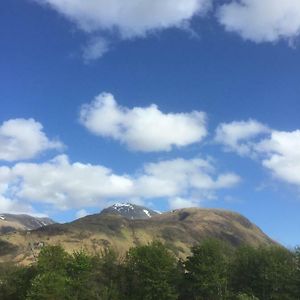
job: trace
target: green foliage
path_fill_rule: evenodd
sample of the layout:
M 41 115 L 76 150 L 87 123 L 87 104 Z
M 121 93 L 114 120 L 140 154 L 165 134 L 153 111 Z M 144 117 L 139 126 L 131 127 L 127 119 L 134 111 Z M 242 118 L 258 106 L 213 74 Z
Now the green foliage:
M 31 266 L 26 268 L 15 266 L 11 264 L 2 264 L 0 268 L 0 299 L 11 300 L 22 300 L 26 298 L 26 295 L 30 287 L 31 280 L 36 276 L 37 272 L 35 266 Z
M 223 243 L 215 240 L 206 240 L 200 245 L 192 248 L 192 256 L 188 257 L 185 266 L 186 272 L 185 277 L 186 295 L 182 298 L 189 299 L 201 299 L 206 300 L 223 299 L 227 296 L 228 266 L 229 262 L 228 259 L 230 251 Z
M 236 298 L 236 300 L 259 300 L 259 299 L 252 295 L 250 295 L 242 293 L 243 294 L 238 294 Z
M 300 246 L 295 249 L 294 255 L 295 265 L 295 274 L 294 285 L 295 293 L 298 295 L 300 295 Z M 298 298 L 300 299 L 300 296 Z
M 25 300 L 60 300 L 73 299 L 69 296 L 70 294 L 70 289 L 68 283 L 68 278 L 65 276 L 58 273 L 52 272 L 54 271 L 50 271 L 42 274 L 39 274 L 33 279 L 30 290 Z
M 37 265 L 38 270 L 42 273 L 47 272 L 54 272 L 65 273 L 67 269 L 67 267 L 71 260 L 71 256 L 60 246 L 47 246 L 42 249 L 39 255 Z
M 115 251 L 108 249 L 95 256 L 88 255 L 85 251 L 78 251 L 70 255 L 61 246 L 51 246 L 43 248 L 36 263 L 27 267 L 16 266 L 12 264 L 0 264 L 0 300 L 155 300 L 240 300 L 300 300 L 300 247 L 293 251 L 289 251 L 281 247 L 266 247 L 256 248 L 244 246 L 234 251 L 223 243 L 213 240 L 207 240 L 191 249 L 191 255 L 185 260 L 177 260 L 161 242 L 153 242 L 149 245 L 136 247 L 129 250 L 124 260 L 120 259 Z
M 293 282 L 294 271 L 295 269 L 293 254 L 284 248 L 275 246 L 275 247 L 260 248 L 256 249 L 248 246 L 245 246 L 237 250 L 232 266 L 231 282 L 232 288 L 235 292 L 243 292 L 265 300 L 272 299 L 284 300 L 285 299 L 294 299 Z
M 37 265 L 37 271 L 38 273 L 32 281 L 31 284 L 30 289 L 27 294 L 26 300 L 38 300 L 36 299 L 45 300 L 60 300 L 69 299 L 70 291 L 70 279 L 67 273 L 68 267 L 71 261 L 71 256 L 60 246 L 47 246 L 42 249 L 38 258 Z
M 177 265 L 175 257 L 171 254 L 163 244 L 159 242 L 152 242 L 151 244 L 130 249 L 127 255 L 125 263 L 126 275 L 126 294 L 129 300 L 152 300 L 156 299 L 167 300 L 177 299 L 177 294 L 175 284 Z
M 69 294 L 73 300 L 79 299 L 82 300 L 94 299 L 92 297 L 93 292 L 91 289 L 91 273 L 93 269 L 92 258 L 83 251 L 74 252 L 71 258 L 68 263 L 67 268 L 67 273 L 69 280 L 67 285 L 71 288 Z
M 104 249 L 104 251 L 98 255 L 94 257 L 92 261 L 93 265 L 92 280 L 93 285 L 93 289 L 97 298 L 94 299 L 109 300 L 117 300 L 122 299 L 121 285 L 123 272 L 123 266 L 120 264 L 117 253 L 111 249 Z

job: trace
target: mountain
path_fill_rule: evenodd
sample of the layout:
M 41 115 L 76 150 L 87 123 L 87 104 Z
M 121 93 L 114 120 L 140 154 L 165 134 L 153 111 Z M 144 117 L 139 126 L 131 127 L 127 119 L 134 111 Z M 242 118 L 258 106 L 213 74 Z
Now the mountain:
M 139 219 L 148 219 L 160 213 L 155 211 L 154 211 L 148 208 L 141 206 L 128 203 L 117 203 L 105 209 L 100 213 L 101 215 L 108 214 L 114 214 L 122 216 L 128 219 L 134 220 Z
M 48 218 L 40 218 L 27 215 L 23 214 L 18 215 L 12 214 L 0 214 L 0 234 L 3 234 L 16 231 L 19 230 L 32 230 L 55 223 L 54 221 Z
M 110 208 L 101 213 L 87 216 L 69 223 L 48 225 L 29 232 L 20 232 L 12 233 L 1 236 L 0 244 L 5 245 L 5 251 L 0 251 L 0 261 L 14 261 L 22 263 L 29 263 L 33 261 L 42 247 L 49 244 L 61 244 L 68 252 L 83 249 L 91 253 L 96 253 L 110 246 L 123 255 L 131 246 L 146 244 L 154 240 L 161 240 L 178 257 L 185 257 L 190 254 L 190 247 L 208 238 L 214 238 L 225 241 L 235 247 L 245 243 L 253 246 L 270 245 L 276 243 L 246 218 L 239 214 L 225 210 L 193 208 L 181 209 L 160 214 L 156 213 L 146 219 L 131 219 L 132 215 L 127 215 L 126 205 L 121 209 Z M 150 214 L 151 210 L 146 209 Z M 136 211 L 140 211 L 139 207 Z

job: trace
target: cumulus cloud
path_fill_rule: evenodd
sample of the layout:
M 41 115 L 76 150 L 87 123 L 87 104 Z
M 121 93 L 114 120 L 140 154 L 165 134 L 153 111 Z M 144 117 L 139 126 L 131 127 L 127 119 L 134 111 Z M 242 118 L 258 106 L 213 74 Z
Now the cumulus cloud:
M 275 176 L 289 183 L 299 185 L 300 187 L 300 130 L 290 132 L 278 131 L 273 131 L 270 137 L 261 141 L 257 146 L 256 150 L 261 153 L 265 155 L 265 157 L 262 162 L 263 166 L 271 170 Z
M 105 137 L 110 137 L 121 142 L 133 150 L 146 152 L 157 151 L 169 151 L 174 147 L 182 147 L 199 142 L 207 135 L 206 124 L 206 117 L 205 113 L 197 111 L 189 113 L 162 113 L 156 105 L 152 105 L 148 107 L 135 107 L 131 109 L 118 105 L 112 94 L 107 93 L 103 93 L 98 96 L 89 104 L 84 105 L 81 109 L 80 116 L 80 121 L 88 130 L 97 135 Z
M 257 42 L 275 42 L 281 39 L 291 40 L 298 36 L 300 32 L 300 2 L 297 0 L 242 0 L 238 1 L 230 1 L 220 7 L 218 13 L 218 18 L 220 22 L 224 26 L 227 31 L 235 32 L 245 39 Z
M 223 123 L 218 126 L 216 130 L 215 138 L 215 142 L 223 145 L 226 151 L 232 151 L 237 153 L 242 156 L 253 155 L 255 151 L 253 149 L 255 146 L 255 140 L 263 135 L 270 132 L 270 129 L 265 125 L 255 120 L 251 120 L 245 121 L 236 121 L 229 123 Z
M 180 28 L 181 27 L 186 28 L 191 20 L 195 15 L 204 14 L 211 6 L 212 0 L 181 0 L 177 1 L 171 0 L 108 0 L 91 0 L 87 1 L 77 0 L 32 0 L 40 4 L 48 6 L 55 10 L 77 26 L 81 30 L 85 32 L 93 40 L 96 36 L 99 40 L 88 45 L 83 54 L 84 58 L 90 60 L 100 58 L 108 49 L 107 44 L 104 40 L 103 32 L 116 36 L 120 39 L 131 39 L 137 37 L 143 37 L 150 33 L 174 27 Z
M 154 32 L 158 32 L 170 28 L 191 29 L 191 21 L 198 16 L 206 16 L 208 12 L 215 8 L 214 13 L 218 21 L 227 31 L 239 34 L 243 39 L 258 42 L 275 42 L 282 39 L 292 41 L 299 36 L 300 28 L 300 5 L 298 0 L 230 0 L 221 2 L 210 0 L 125 0 L 91 0 L 87 1 L 77 0 L 32 0 L 41 5 L 49 7 L 59 13 L 76 26 L 80 30 L 86 33 L 88 42 L 83 51 L 83 57 L 85 61 L 91 61 L 99 58 L 109 50 L 109 44 L 113 41 L 144 37 Z
M 131 179 L 126 177 L 125 175 L 121 176 L 115 174 L 109 169 L 102 166 L 96 166 L 88 164 L 83 164 L 78 162 L 71 164 L 66 155 L 61 155 L 48 162 L 40 164 L 34 163 L 19 163 L 13 167 L 12 171 L 14 175 L 21 179 L 19 189 L 15 194 L 18 198 L 25 199 L 29 199 L 33 202 L 45 202 L 64 209 L 72 207 L 79 207 L 83 205 L 90 206 L 96 205 L 101 199 L 122 197 L 130 195 L 133 187 L 133 183 Z
M 51 149 L 58 149 L 62 148 L 62 144 L 58 141 L 48 139 L 46 135 L 43 131 L 43 126 L 38 122 L 33 119 L 12 119 L 4 122 L 0 127 L 0 160 L 10 161 L 14 161 L 34 158 L 35 157 L 42 152 Z
M 29 213 L 34 214 L 34 211 L 30 204 L 26 203 L 21 203 L 23 202 L 16 199 L 12 199 L 13 196 L 17 185 L 16 178 L 11 169 L 11 168 L 4 166 L 0 167 L 0 213 Z
M 274 130 L 269 128 L 265 125 L 254 120 L 250 120 L 248 121 L 243 121 L 227 123 L 224 123 L 218 126 L 215 137 L 215 141 L 223 145 L 226 151 L 232 151 L 242 156 L 248 156 L 257 159 L 263 166 L 271 171 L 274 176 L 286 182 L 300 186 L 300 130 L 296 130 L 290 132 Z
M 238 175 L 230 173 L 220 174 L 215 177 L 215 169 L 210 161 L 197 158 L 188 160 L 180 158 L 177 159 L 169 160 L 156 163 L 145 164 L 144 173 L 137 180 L 137 185 L 138 193 L 142 193 L 144 197 L 173 197 L 191 194 L 197 194 L 199 195 L 204 192 L 225 188 L 230 188 L 237 184 L 240 180 Z
M 211 162 L 207 160 L 197 159 L 186 160 L 181 158 L 172 160 L 146 164 L 139 172 L 130 175 L 126 174 L 117 174 L 105 167 L 100 165 L 83 164 L 79 162 L 71 163 L 66 155 L 61 155 L 46 163 L 18 163 L 10 168 L 6 167 L 0 169 L 0 174 L 3 178 L 0 193 L 0 197 L 8 197 L 17 203 L 23 203 L 30 206 L 36 203 L 50 205 L 57 209 L 81 209 L 89 207 L 102 207 L 113 201 L 119 200 L 138 199 L 144 201 L 163 198 L 168 199 L 180 197 L 198 197 L 202 199 L 220 189 L 233 187 L 241 180 L 237 175 L 229 173 L 218 174 Z M 3 202 L 7 207 L 11 204 Z
M 171 0 L 112 0 L 108 1 L 104 0 L 91 0 L 87 1 L 77 0 L 35 0 L 39 3 L 48 5 L 77 25 L 81 29 L 89 33 L 101 30 L 117 30 L 123 38 L 130 38 L 136 36 L 142 36 L 150 31 L 163 29 L 176 26 L 180 26 L 183 22 L 188 21 L 195 15 L 207 10 L 211 4 L 211 0 L 181 0 L 177 1 Z

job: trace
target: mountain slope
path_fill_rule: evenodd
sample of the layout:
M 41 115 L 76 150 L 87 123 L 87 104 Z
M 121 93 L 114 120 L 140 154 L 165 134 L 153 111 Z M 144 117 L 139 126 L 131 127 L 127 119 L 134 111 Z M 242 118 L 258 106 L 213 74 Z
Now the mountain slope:
M 6 214 L 0 214 L 0 234 L 3 234 L 16 231 L 17 230 L 33 230 L 38 228 L 52 224 L 54 224 L 54 221 L 48 218 L 39 218 L 27 215 L 21 214 L 22 215 Z
M 70 223 L 64 224 L 55 224 L 43 227 L 28 233 L 22 232 L 6 235 L 2 237 L 3 241 L 9 243 L 11 247 L 15 247 L 16 250 L 11 254 L 0 255 L 0 261 L 12 260 L 24 263 L 32 262 L 41 247 L 47 244 L 60 244 L 68 251 L 84 249 L 91 253 L 99 252 L 106 247 L 112 247 L 121 253 L 125 253 L 130 247 L 147 243 L 157 239 L 163 241 L 169 249 L 173 251 L 178 257 L 184 257 L 190 254 L 190 247 L 198 243 L 207 238 L 216 238 L 227 242 L 234 246 L 242 244 L 247 244 L 255 246 L 263 245 L 267 245 L 275 243 L 256 226 L 243 216 L 232 212 L 213 209 L 188 208 L 161 214 L 157 214 L 150 218 L 146 219 L 138 219 L 132 220 L 114 213 L 103 213 L 87 216 Z

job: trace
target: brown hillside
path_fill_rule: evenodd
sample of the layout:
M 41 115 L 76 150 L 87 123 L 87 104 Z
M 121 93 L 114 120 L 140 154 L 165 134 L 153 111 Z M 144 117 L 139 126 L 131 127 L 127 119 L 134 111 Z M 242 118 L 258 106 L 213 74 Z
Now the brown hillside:
M 112 247 L 122 254 L 131 247 L 137 245 L 145 244 L 154 240 L 160 240 L 179 257 L 184 257 L 189 254 L 189 248 L 207 238 L 216 238 L 230 243 L 231 245 L 236 246 L 243 244 L 247 244 L 255 246 L 273 244 L 274 242 L 257 227 L 244 217 L 236 213 L 221 210 L 211 209 L 188 208 L 156 215 L 149 219 L 143 220 L 130 220 L 118 215 L 112 214 L 99 214 L 91 215 L 67 224 L 54 224 L 29 232 L 26 231 L 8 234 L 1 237 L 2 242 L 13 251 L 4 251 L 0 256 L 0 261 L 14 260 L 16 262 L 27 263 L 34 261 L 34 256 L 37 255 L 41 247 L 48 244 L 60 244 L 67 250 L 71 252 L 75 250 L 84 249 L 91 253 L 95 253 L 106 247 Z

